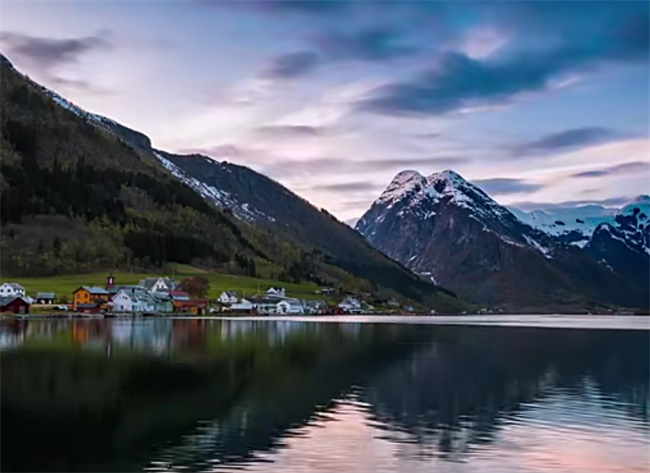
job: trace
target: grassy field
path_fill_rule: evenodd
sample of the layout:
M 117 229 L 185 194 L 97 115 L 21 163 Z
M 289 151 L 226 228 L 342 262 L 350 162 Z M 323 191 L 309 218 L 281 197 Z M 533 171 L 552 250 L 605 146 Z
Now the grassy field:
M 313 293 L 319 287 L 314 283 L 291 284 L 278 281 L 208 272 L 194 267 L 182 265 L 177 265 L 174 269 L 174 279 L 179 281 L 186 277 L 200 274 L 210 280 L 210 291 L 208 296 L 211 300 L 217 297 L 225 290 L 234 290 L 241 296 L 253 296 L 258 290 L 262 293 L 272 286 L 284 287 L 288 296 L 306 299 L 322 299 L 322 297 Z M 0 284 L 7 282 L 15 282 L 20 284 L 26 289 L 27 295 L 35 296 L 37 292 L 54 292 L 58 298 L 65 294 L 71 300 L 73 291 L 83 285 L 90 285 L 104 287 L 106 283 L 107 272 L 93 273 L 32 278 L 0 278 Z M 115 285 L 137 285 L 141 279 L 160 276 L 171 277 L 171 271 L 157 273 L 138 273 L 118 272 L 114 273 Z

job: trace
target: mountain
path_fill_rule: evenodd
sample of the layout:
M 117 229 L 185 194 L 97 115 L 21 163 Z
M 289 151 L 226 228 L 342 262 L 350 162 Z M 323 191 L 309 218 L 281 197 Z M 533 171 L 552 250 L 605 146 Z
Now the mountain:
M 0 156 L 1 160 L 0 197 L 2 275 L 37 276 L 121 268 L 157 269 L 169 262 L 192 264 L 228 273 L 260 276 L 286 281 L 310 280 L 352 292 L 370 292 L 380 301 L 393 298 L 453 312 L 464 306 L 451 292 L 424 281 L 396 262 L 370 246 L 358 233 L 275 182 L 247 168 L 227 163 L 219 163 L 204 156 L 181 157 L 152 148 L 151 139 L 110 119 L 86 111 L 18 72 L 4 56 L 0 56 L 0 111 Z
M 588 243 L 595 230 L 600 224 L 606 223 L 616 227 L 624 216 L 637 212 L 633 215 L 639 215 L 635 227 L 647 224 L 650 213 L 650 196 L 642 195 L 632 200 L 620 209 L 591 204 L 577 207 L 561 207 L 549 209 L 541 209 L 529 211 L 523 211 L 516 208 L 509 208 L 519 219 L 528 224 L 549 234 L 557 236 L 563 241 L 583 247 Z
M 326 264 L 335 266 L 361 278 L 370 280 L 382 286 L 396 291 L 416 300 L 432 290 L 444 291 L 416 276 L 403 266 L 375 250 L 355 231 L 347 225 L 339 221 L 323 209 L 319 209 L 275 181 L 246 167 L 226 162 L 219 162 L 201 155 L 177 155 L 156 150 L 155 154 L 165 167 L 182 180 L 190 185 L 220 208 L 244 221 L 271 232 L 299 248 L 318 252 Z
M 453 171 L 447 170 L 426 177 L 415 171 L 401 171 L 357 223 L 356 228 L 374 246 L 402 263 L 415 272 L 453 290 L 473 302 L 509 310 L 567 310 L 610 304 L 631 307 L 646 307 L 648 302 L 647 286 L 615 270 L 602 258 L 596 258 L 585 249 L 567 243 L 553 234 L 525 223 L 506 207 L 501 206 L 480 189 Z
M 620 208 L 609 208 L 598 205 L 586 205 L 572 208 L 568 207 L 525 212 L 514 208 L 509 209 L 523 221 L 536 228 L 556 237 L 561 241 L 584 248 L 587 253 L 597 260 L 641 285 L 650 286 L 650 196 L 640 195 Z

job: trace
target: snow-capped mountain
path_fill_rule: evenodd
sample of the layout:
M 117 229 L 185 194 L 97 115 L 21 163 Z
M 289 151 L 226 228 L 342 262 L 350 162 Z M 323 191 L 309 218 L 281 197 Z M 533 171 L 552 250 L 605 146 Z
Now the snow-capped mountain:
M 639 285 L 647 287 L 650 283 L 650 196 L 640 195 L 620 208 L 609 208 L 597 205 L 580 206 L 575 208 L 559 208 L 548 210 L 534 210 L 527 213 L 517 209 L 511 209 L 521 220 L 555 237 L 561 241 L 579 246 L 594 259 L 614 271 L 623 275 Z
M 384 230 L 388 218 L 396 226 L 408 219 L 419 219 L 422 225 L 440 220 L 449 210 L 460 210 L 465 218 L 472 220 L 472 225 L 480 225 L 482 232 L 491 233 L 506 243 L 517 246 L 527 247 L 542 254 L 547 258 L 552 258 L 552 249 L 553 239 L 543 232 L 524 224 L 510 211 L 496 202 L 478 187 L 467 181 L 454 171 L 448 170 L 432 174 L 426 177 L 415 171 L 401 171 L 363 217 L 357 223 L 356 228 L 372 242 L 382 239 L 378 233 Z M 431 270 L 420 257 L 420 250 L 414 247 L 406 248 L 407 266 L 421 273 L 435 275 L 435 270 Z
M 620 208 L 605 207 L 600 205 L 587 205 L 575 207 L 564 207 L 526 211 L 515 208 L 509 208 L 519 219 L 528 224 L 551 235 L 557 236 L 563 241 L 583 247 L 589 242 L 595 230 L 602 224 L 608 224 L 616 228 L 622 225 L 625 227 L 624 231 L 632 240 L 636 239 L 637 231 L 643 231 L 649 222 L 650 210 L 650 197 L 646 195 L 641 195 Z
M 529 218 L 516 210 L 510 210 L 496 202 L 478 187 L 451 170 L 435 173 L 427 176 L 411 170 L 398 173 L 386 189 L 357 223 L 356 228 L 371 244 L 422 276 L 449 288 L 476 302 L 513 307 L 569 306 L 591 300 L 597 300 L 621 304 L 642 304 L 648 294 L 636 286 L 627 301 L 624 295 L 626 287 L 605 256 L 597 258 L 588 243 L 593 235 L 600 235 L 605 225 L 612 225 L 612 236 L 622 235 L 621 222 L 629 222 L 627 233 L 638 236 L 638 226 L 633 228 L 630 215 L 640 220 L 642 211 L 633 207 L 625 208 L 615 215 L 594 215 L 593 218 L 608 218 L 612 221 L 590 222 L 593 227 L 589 233 L 585 232 L 584 251 L 579 245 L 572 245 L 556 231 L 558 217 L 534 212 Z

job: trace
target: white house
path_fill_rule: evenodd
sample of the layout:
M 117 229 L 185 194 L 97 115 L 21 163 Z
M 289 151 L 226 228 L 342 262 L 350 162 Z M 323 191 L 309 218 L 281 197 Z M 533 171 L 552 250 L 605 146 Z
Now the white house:
M 285 298 L 285 289 L 283 288 L 278 288 L 270 287 L 266 292 L 266 297 L 271 298 Z
M 25 288 L 19 284 L 10 282 L 0 285 L 0 297 L 12 296 L 16 296 L 25 297 Z
M 168 292 L 176 289 L 177 285 L 176 281 L 169 278 L 158 277 L 160 278 L 146 278 L 139 281 L 139 286 L 149 291 L 154 292 Z
M 297 299 L 284 299 L 276 304 L 276 313 L 281 314 L 304 314 L 305 310 L 303 305 L 301 301 Z
M 129 291 L 122 289 L 114 296 L 111 302 L 114 311 L 121 312 L 152 312 L 156 311 L 156 303 L 153 297 L 145 291 Z
M 236 292 L 234 291 L 223 291 L 217 300 L 222 303 L 225 304 L 234 304 L 238 302 L 238 298 Z
M 270 298 L 251 298 L 250 300 L 253 305 L 253 309 L 260 314 L 275 314 L 277 310 L 277 306 L 278 302 L 277 297 L 276 299 Z
M 302 300 L 305 313 L 310 314 L 320 314 L 324 311 L 326 307 L 326 303 L 324 301 L 312 300 L 307 300 L 303 301 Z
M 361 303 L 357 299 L 353 297 L 346 297 L 342 302 L 338 304 L 338 307 L 342 309 L 348 313 L 361 313 L 362 311 Z
M 56 300 L 56 296 L 55 293 L 50 293 L 38 292 L 36 296 L 36 302 L 39 304 L 54 304 Z
M 231 305 L 230 309 L 233 311 L 249 312 L 253 310 L 254 306 L 252 302 L 248 300 L 242 298 L 240 301 L 235 303 Z

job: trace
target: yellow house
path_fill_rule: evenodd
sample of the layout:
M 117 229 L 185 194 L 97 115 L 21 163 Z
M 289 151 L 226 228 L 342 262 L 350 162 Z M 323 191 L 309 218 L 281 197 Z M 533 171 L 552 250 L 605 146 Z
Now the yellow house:
M 77 310 L 79 304 L 98 304 L 99 309 L 106 309 L 110 296 L 109 292 L 100 287 L 82 286 L 73 292 L 73 310 Z

